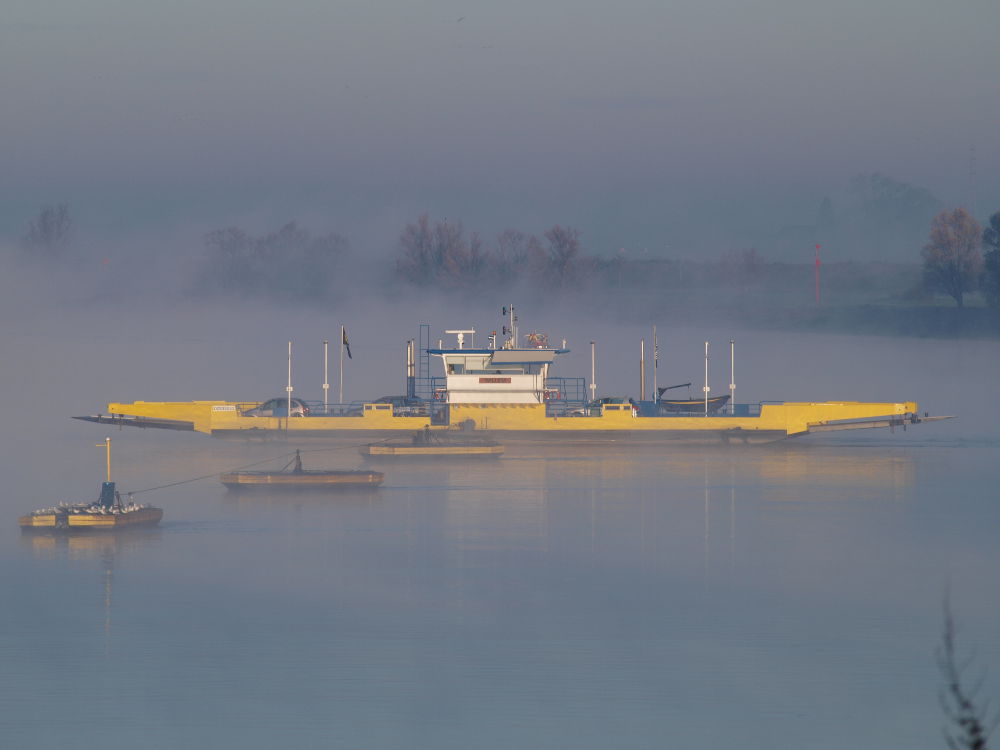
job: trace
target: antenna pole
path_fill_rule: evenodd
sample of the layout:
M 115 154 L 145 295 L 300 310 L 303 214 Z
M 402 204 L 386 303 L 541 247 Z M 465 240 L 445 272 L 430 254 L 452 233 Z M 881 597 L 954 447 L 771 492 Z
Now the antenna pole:
M 107 436 L 105 440 L 106 454 L 106 474 L 107 480 L 105 481 L 111 482 L 111 438 Z
M 708 415 L 709 384 L 708 376 L 709 358 L 709 342 L 705 341 L 705 384 L 703 388 L 704 396 L 704 416 L 707 417 Z

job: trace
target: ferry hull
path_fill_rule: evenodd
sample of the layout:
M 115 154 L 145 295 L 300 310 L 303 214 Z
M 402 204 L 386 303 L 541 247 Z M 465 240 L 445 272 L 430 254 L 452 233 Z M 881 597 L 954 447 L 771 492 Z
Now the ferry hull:
M 120 513 L 50 513 L 25 515 L 18 520 L 22 531 L 57 530 L 109 530 L 127 528 L 139 528 L 153 526 L 159 523 L 163 516 L 162 508 L 147 507 Z
M 147 427 L 162 419 L 174 425 L 187 420 L 193 431 L 218 437 L 270 440 L 315 438 L 342 441 L 359 441 L 409 437 L 418 430 L 427 430 L 432 434 L 464 428 L 487 433 L 501 442 L 614 443 L 760 444 L 811 433 L 853 429 L 898 428 L 943 417 L 920 417 L 916 402 L 789 402 L 762 405 L 758 416 L 708 415 L 637 417 L 628 403 L 603 405 L 599 414 L 575 416 L 547 416 L 545 404 L 504 404 L 470 403 L 450 405 L 447 424 L 432 424 L 430 417 L 394 416 L 391 406 L 366 404 L 362 416 L 259 417 L 242 415 L 235 402 L 141 402 L 108 404 L 108 420 L 125 415 L 144 418 L 138 422 Z

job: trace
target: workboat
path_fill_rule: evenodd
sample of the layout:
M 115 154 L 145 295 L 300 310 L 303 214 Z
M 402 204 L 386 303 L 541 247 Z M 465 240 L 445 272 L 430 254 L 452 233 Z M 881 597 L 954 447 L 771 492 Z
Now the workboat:
M 504 453 L 504 446 L 492 440 L 478 436 L 472 436 L 466 431 L 442 431 L 431 431 L 429 426 L 417 432 L 409 439 L 390 439 L 369 444 L 359 449 L 360 453 L 367 458 L 445 458 L 454 459 L 477 458 L 496 458 Z
M 264 402 L 216 401 L 108 403 L 108 413 L 76 418 L 106 424 L 193 431 L 219 437 L 232 437 L 298 440 L 311 437 L 343 441 L 407 439 L 418 430 L 438 435 L 465 425 L 500 442 L 595 443 L 763 443 L 812 433 L 871 428 L 899 428 L 944 418 L 921 415 L 914 401 L 866 402 L 845 401 L 733 403 L 729 396 L 712 396 L 707 389 L 707 355 L 705 398 L 673 403 L 622 398 L 599 399 L 583 378 L 557 377 L 552 373 L 557 358 L 569 352 L 565 345 L 551 346 L 546 335 L 535 331 L 520 337 L 514 308 L 504 308 L 503 339 L 493 330 L 486 337 L 486 346 L 476 347 L 474 329 L 444 331 L 456 341 L 451 347 L 432 343 L 430 326 L 421 324 L 419 341 L 406 341 L 406 395 L 345 404 L 293 400 L 290 378 L 286 397 Z M 431 374 L 431 363 L 438 365 L 438 374 Z
M 239 471 L 220 474 L 220 480 L 229 490 L 324 490 L 374 488 L 380 485 L 384 479 L 384 475 L 379 472 L 362 470 L 308 470 L 303 468 L 299 449 L 296 451 L 294 459 L 282 469 L 277 471 Z
M 19 525 L 23 531 L 103 530 L 156 526 L 164 515 L 161 508 L 135 503 L 130 495 L 127 500 L 123 500 L 111 478 L 110 469 L 110 437 L 105 442 L 108 455 L 108 467 L 107 480 L 102 484 L 99 496 L 96 501 L 75 503 L 63 502 L 53 507 L 35 510 L 19 518 Z

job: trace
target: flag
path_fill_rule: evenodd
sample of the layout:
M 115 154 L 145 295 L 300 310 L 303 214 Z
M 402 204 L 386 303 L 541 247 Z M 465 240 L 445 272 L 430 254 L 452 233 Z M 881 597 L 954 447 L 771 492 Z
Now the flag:
M 347 334 L 346 327 L 342 327 L 342 344 L 346 349 L 349 359 L 353 359 L 351 352 Z

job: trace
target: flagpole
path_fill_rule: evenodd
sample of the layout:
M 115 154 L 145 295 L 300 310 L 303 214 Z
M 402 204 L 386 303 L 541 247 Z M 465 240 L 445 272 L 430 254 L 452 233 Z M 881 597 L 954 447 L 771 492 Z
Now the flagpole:
M 340 328 L 340 350 L 339 367 L 340 371 L 339 374 L 339 403 L 343 405 L 343 365 L 345 326 L 342 324 Z

